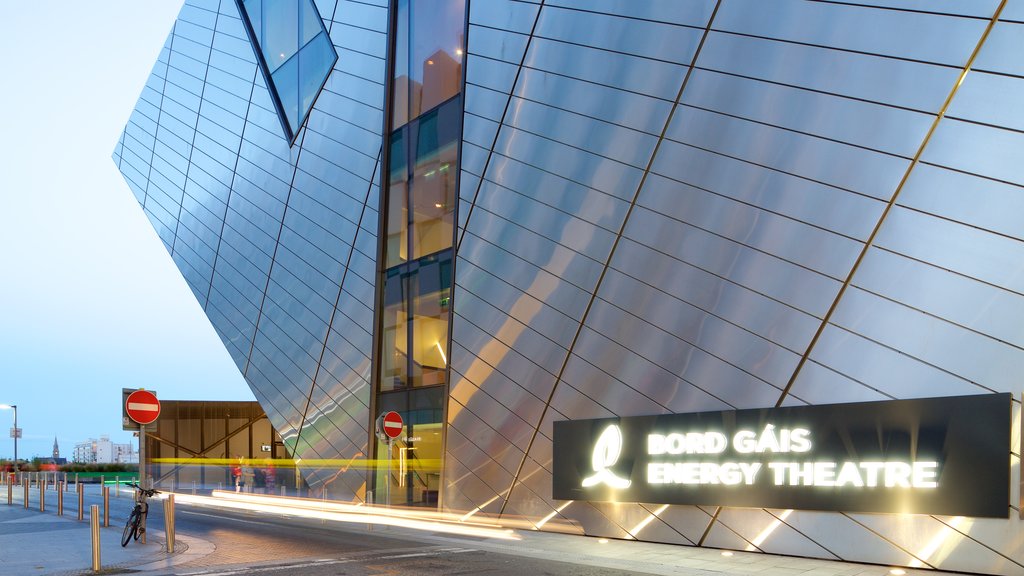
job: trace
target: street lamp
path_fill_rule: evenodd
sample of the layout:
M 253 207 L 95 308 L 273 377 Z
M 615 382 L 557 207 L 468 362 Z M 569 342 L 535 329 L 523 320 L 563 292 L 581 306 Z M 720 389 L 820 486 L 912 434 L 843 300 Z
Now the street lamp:
M 0 404 L 0 409 L 12 409 L 14 412 L 13 438 L 14 436 L 14 471 L 17 472 L 18 468 L 17 443 L 18 437 L 17 414 L 17 405 Z

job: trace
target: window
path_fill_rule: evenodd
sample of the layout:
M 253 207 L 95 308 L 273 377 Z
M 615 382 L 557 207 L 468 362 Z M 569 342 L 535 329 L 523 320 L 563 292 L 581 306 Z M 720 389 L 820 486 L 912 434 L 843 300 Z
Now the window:
M 322 20 L 312 0 L 236 0 L 243 20 L 278 113 L 286 139 L 292 143 L 329 75 L 338 57 Z

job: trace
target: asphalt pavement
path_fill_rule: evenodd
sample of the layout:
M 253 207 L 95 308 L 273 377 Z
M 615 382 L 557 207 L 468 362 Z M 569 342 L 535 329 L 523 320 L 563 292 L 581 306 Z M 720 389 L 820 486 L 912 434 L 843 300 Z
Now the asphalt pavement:
M 231 510 L 184 502 L 176 504 L 176 544 L 174 553 L 167 553 L 161 502 L 152 502 L 146 543 L 134 542 L 123 548 L 119 545 L 123 526 L 133 504 L 127 488 L 119 497 L 111 497 L 110 527 L 101 529 L 101 573 L 191 576 L 222 576 L 252 574 L 351 575 L 451 575 L 455 574 L 613 576 L 636 574 L 712 576 L 730 575 L 751 576 L 889 576 L 891 567 L 631 541 L 602 539 L 521 529 L 501 530 L 496 536 L 447 533 L 424 526 L 383 526 L 337 518 L 320 519 L 262 511 L 251 505 Z M 7 504 L 7 485 L 0 486 L 0 570 L 5 576 L 91 574 L 91 545 L 88 515 L 89 505 L 102 503 L 98 486 L 86 486 L 84 504 L 86 521 L 77 521 L 77 495 L 72 491 L 65 493 L 64 517 L 58 516 L 55 490 L 46 491 L 46 511 L 39 512 L 39 489 L 30 489 L 29 508 L 23 507 L 23 488 L 14 487 L 11 506 Z M 904 569 L 908 575 L 940 575 L 940 571 Z

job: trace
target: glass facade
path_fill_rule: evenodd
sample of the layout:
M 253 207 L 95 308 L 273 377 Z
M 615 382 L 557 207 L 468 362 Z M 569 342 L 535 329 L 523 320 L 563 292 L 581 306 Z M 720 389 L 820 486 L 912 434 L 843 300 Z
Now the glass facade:
M 249 31 L 260 65 L 281 119 L 286 138 L 293 142 L 338 57 L 324 24 L 312 0 L 238 0 L 241 15 Z
M 1018 54 L 1024 32 L 1024 12 L 1017 1 L 895 2 L 548 0 L 315 0 L 338 58 L 301 125 L 297 140 L 282 136 L 277 98 L 261 71 L 263 44 L 255 51 L 235 0 L 187 0 L 114 152 L 118 168 L 248 381 L 314 496 L 378 504 L 387 485 L 394 504 L 434 507 L 472 519 L 516 518 L 541 530 L 1002 575 L 1018 574 L 1024 525 L 1019 517 L 1020 446 L 1010 447 L 1012 506 L 1003 520 L 968 518 L 558 501 L 551 496 L 552 421 L 1013 391 L 1014 438 L 1020 438 L 1021 385 L 1014 369 L 1023 364 L 1024 160 L 1023 71 Z M 384 410 L 399 410 L 409 426 L 389 449 L 374 438 L 371 423 Z
M 438 505 L 443 441 L 443 406 L 447 394 L 450 317 L 452 302 L 455 227 L 462 109 L 461 90 L 465 0 L 400 0 L 392 8 L 393 69 L 391 88 L 390 141 L 385 165 L 388 176 L 383 193 L 382 261 L 385 266 L 381 278 L 380 354 L 377 405 L 398 411 L 407 421 L 406 433 L 390 445 L 378 441 L 378 468 L 376 478 L 378 501 L 388 492 L 391 504 Z

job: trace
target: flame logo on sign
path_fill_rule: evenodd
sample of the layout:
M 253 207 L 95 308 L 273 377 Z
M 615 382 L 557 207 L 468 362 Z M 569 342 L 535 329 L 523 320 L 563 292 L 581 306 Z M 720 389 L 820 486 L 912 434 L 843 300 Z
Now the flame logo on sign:
M 613 488 L 620 489 L 629 488 L 631 480 L 621 478 L 615 475 L 610 469 L 617 461 L 621 453 L 623 442 L 621 431 L 617 425 L 610 425 L 600 435 L 595 445 L 592 457 L 592 464 L 595 474 L 583 479 L 582 487 L 590 487 L 603 483 Z

